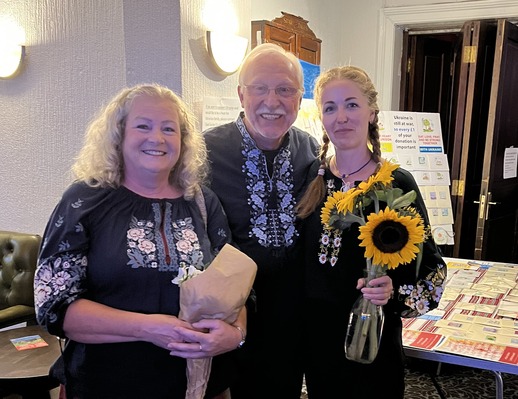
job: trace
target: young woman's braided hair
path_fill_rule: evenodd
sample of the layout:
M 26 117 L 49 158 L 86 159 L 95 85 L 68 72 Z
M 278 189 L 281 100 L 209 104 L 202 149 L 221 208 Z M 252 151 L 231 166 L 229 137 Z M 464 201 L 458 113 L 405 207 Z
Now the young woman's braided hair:
M 344 66 L 330 69 L 319 76 L 315 82 L 314 93 L 314 97 L 318 110 L 320 116 L 322 117 L 322 92 L 326 85 L 332 81 L 339 80 L 350 80 L 357 84 L 361 91 L 367 99 L 370 109 L 374 111 L 375 115 L 373 121 L 369 125 L 368 139 L 372 147 L 372 157 L 376 162 L 380 162 L 381 158 L 381 151 L 379 137 L 378 119 L 379 107 L 377 103 L 377 92 L 373 83 L 365 71 L 360 68 L 353 66 Z M 323 200 L 326 194 L 326 185 L 323 177 L 325 168 L 327 167 L 327 153 L 330 143 L 330 139 L 323 127 L 323 144 L 319 155 L 320 165 L 318 174 L 309 186 L 296 208 L 298 216 L 303 219 L 310 215 Z

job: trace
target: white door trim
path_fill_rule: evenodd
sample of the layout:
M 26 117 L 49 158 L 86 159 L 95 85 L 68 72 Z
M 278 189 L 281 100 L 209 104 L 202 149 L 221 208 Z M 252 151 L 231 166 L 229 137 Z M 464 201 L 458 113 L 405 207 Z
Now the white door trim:
M 413 28 L 428 28 L 433 29 L 461 27 L 466 20 L 506 18 L 514 19 L 518 17 L 518 0 L 479 0 L 477 1 L 463 1 L 454 3 L 382 8 L 379 13 L 379 33 L 376 69 L 376 86 L 380 94 L 380 110 L 398 110 L 399 105 L 400 67 L 402 43 L 402 33 L 404 29 Z

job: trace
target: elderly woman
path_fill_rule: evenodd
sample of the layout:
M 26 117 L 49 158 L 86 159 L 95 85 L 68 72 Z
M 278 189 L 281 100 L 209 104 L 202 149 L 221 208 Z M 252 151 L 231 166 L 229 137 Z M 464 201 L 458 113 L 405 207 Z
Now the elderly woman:
M 186 386 L 185 358 L 199 358 L 213 356 L 236 348 L 241 341 L 246 315 L 242 312 L 234 326 L 219 320 L 203 320 L 192 325 L 179 319 L 179 287 L 172 282 L 181 267 L 192 266 L 201 269 L 211 261 L 219 249 L 230 240 L 229 228 L 219 201 L 209 189 L 200 186 L 205 172 L 206 150 L 200 134 L 194 127 L 193 117 L 184 104 L 170 89 L 157 85 L 139 85 L 121 91 L 100 113 L 87 130 L 85 143 L 73 167 L 76 180 L 65 192 L 51 216 L 45 232 L 35 279 L 36 308 L 38 321 L 51 333 L 69 339 L 64 354 L 67 398 L 184 398 Z

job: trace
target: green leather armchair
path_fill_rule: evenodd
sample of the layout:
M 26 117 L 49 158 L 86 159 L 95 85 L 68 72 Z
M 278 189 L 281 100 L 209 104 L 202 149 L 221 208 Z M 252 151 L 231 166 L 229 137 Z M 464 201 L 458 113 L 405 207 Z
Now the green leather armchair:
M 34 277 L 41 237 L 37 235 L 5 231 L 0 231 L 0 328 L 2 328 L 23 322 L 30 324 L 35 324 L 34 295 Z

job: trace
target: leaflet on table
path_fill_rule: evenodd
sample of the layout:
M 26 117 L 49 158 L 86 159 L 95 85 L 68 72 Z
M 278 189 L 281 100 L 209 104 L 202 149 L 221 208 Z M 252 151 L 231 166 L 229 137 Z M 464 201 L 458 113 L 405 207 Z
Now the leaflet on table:
M 515 301 L 516 297 L 511 297 L 507 296 L 503 301 L 501 301 L 499 306 L 498 307 L 498 311 L 500 312 L 504 312 L 518 314 L 518 302 Z M 509 299 L 512 298 L 512 300 Z
M 447 287 L 464 287 L 471 286 L 480 276 L 480 272 L 477 270 L 466 270 L 462 269 L 451 272 L 448 263 L 448 278 L 446 283 Z
M 486 271 L 486 272 L 481 279 L 477 284 L 482 284 L 494 287 L 499 287 L 503 293 L 511 290 L 516 287 L 516 283 L 515 279 L 517 274 L 515 270 L 514 273 L 497 273 L 491 270 L 491 268 Z
M 460 293 L 466 296 L 483 296 L 487 298 L 490 298 L 497 299 L 502 297 L 502 293 L 497 291 L 486 290 L 477 285 L 478 286 L 473 286 L 469 288 L 466 288 L 462 289 Z
M 402 320 L 403 328 L 410 330 L 424 332 L 422 331 L 431 332 L 435 332 L 435 328 L 436 320 L 429 319 L 421 317 L 416 318 L 403 318 Z
M 464 323 L 452 320 L 440 320 L 434 326 L 438 328 L 433 332 L 446 336 L 452 336 L 465 338 L 480 342 L 495 343 L 508 346 L 518 346 L 518 337 L 515 330 L 512 328 L 502 328 L 489 325 L 474 323 Z
M 403 330 L 402 339 L 404 346 L 416 348 L 429 350 L 433 350 L 441 343 L 444 338 L 443 336 L 438 334 L 426 332 L 422 332 L 411 330 Z
M 11 341 L 16 348 L 16 349 L 20 351 L 24 350 L 33 349 L 41 347 L 48 346 L 48 343 L 45 341 L 38 335 L 31 335 L 33 336 L 28 336 L 17 338 L 10 339 Z
M 439 304 L 439 308 L 443 308 L 444 309 L 449 303 L 450 302 L 456 299 L 460 294 L 462 289 L 460 288 L 451 287 L 447 287 L 444 291 Z
M 518 273 L 518 267 L 515 266 L 517 265 L 503 264 L 496 264 L 490 267 L 489 267 L 486 273 L 488 276 L 493 274 L 500 275 L 500 276 L 505 275 L 516 276 Z
M 487 360 L 518 365 L 518 347 L 513 347 L 491 343 L 484 342 L 480 342 L 470 339 L 449 336 L 438 345 L 435 348 L 436 351 L 451 353 Z
M 499 309 L 497 312 L 497 316 L 500 317 L 512 319 L 518 319 L 518 312 L 512 312 L 504 310 Z
M 477 261 L 464 259 L 454 258 L 444 258 L 448 266 L 448 270 L 453 269 L 470 269 L 477 270 L 483 268 L 496 267 L 497 263 L 486 261 L 479 260 Z

